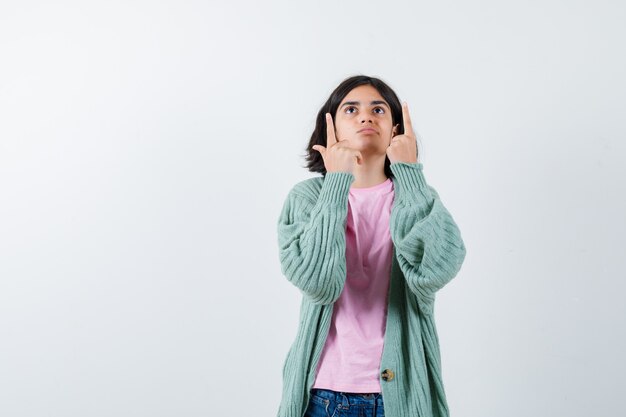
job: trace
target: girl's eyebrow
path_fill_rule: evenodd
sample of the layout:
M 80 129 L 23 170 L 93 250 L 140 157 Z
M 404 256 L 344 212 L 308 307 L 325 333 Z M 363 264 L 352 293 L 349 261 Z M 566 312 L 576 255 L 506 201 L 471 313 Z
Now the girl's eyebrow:
M 389 108 L 388 104 L 384 101 L 379 100 L 375 100 L 370 102 L 370 105 L 382 104 Z M 349 102 L 345 102 L 341 107 L 348 105 L 360 105 L 360 102 L 358 101 L 347 101 Z

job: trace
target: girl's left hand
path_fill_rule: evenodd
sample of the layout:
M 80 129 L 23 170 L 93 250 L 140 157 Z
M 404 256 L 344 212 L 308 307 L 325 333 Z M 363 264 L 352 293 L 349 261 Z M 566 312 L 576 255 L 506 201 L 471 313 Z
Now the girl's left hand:
M 416 163 L 418 157 L 416 137 L 413 131 L 407 103 L 403 101 L 402 108 L 404 130 L 404 134 L 392 137 L 390 144 L 386 151 L 386 153 L 391 163 L 397 162 Z

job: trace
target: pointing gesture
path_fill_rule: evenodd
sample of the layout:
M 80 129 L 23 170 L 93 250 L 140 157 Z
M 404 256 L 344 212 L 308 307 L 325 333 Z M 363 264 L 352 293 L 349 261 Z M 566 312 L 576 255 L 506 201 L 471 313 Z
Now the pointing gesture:
M 417 148 L 416 137 L 414 133 L 410 117 L 407 103 L 403 101 L 402 108 L 404 134 L 395 136 L 391 138 L 390 144 L 386 152 L 391 163 L 397 162 L 416 163 L 417 161 Z
M 342 140 L 338 141 L 335 134 L 335 130 L 331 114 L 326 112 L 326 137 L 326 147 L 319 145 L 315 145 L 311 148 L 321 153 L 327 173 L 328 172 L 348 172 L 352 173 L 354 168 L 355 163 L 362 164 L 362 156 L 360 151 L 349 147 L 349 140 Z

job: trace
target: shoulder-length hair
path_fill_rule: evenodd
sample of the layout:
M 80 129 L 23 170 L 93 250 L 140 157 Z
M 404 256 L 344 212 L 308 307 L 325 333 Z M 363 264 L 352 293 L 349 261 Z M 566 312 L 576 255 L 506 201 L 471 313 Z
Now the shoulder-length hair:
M 306 149 L 306 167 L 309 171 L 321 173 L 324 177 L 326 174 L 326 170 L 323 159 L 320 153 L 312 148 L 315 144 L 326 146 L 327 140 L 325 114 L 330 112 L 334 123 L 336 112 L 341 102 L 350 91 L 359 86 L 364 85 L 370 85 L 375 88 L 390 106 L 392 119 L 392 125 L 399 125 L 396 134 L 404 134 L 404 124 L 402 114 L 402 106 L 395 92 L 383 81 L 378 78 L 362 75 L 356 75 L 346 79 L 339 84 L 330 95 L 317 114 L 315 127 Z M 390 167 L 390 160 L 386 155 L 384 169 L 386 177 L 393 177 Z

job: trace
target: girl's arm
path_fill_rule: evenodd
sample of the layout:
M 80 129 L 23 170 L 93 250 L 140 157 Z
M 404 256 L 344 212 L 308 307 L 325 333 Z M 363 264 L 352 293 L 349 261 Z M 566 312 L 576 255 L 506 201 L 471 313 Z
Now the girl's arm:
M 315 304 L 330 304 L 340 297 L 345 281 L 346 273 L 345 252 L 346 248 L 345 233 L 348 205 L 348 193 L 354 178 L 353 174 L 348 172 L 327 172 L 316 202 L 312 197 L 307 197 L 305 192 L 294 187 L 288 195 L 278 220 L 278 239 L 281 270 L 288 280 Z
M 439 198 L 438 193 L 426 183 L 423 173 L 423 163 L 414 163 L 397 162 L 390 165 L 399 186 L 395 193 L 396 202 L 392 211 L 390 221 L 391 235 L 396 251 L 396 256 L 409 288 L 416 295 L 421 311 L 425 314 L 432 314 L 434 305 L 435 293 L 456 276 L 465 258 L 466 250 L 460 231 L 452 217 Z

